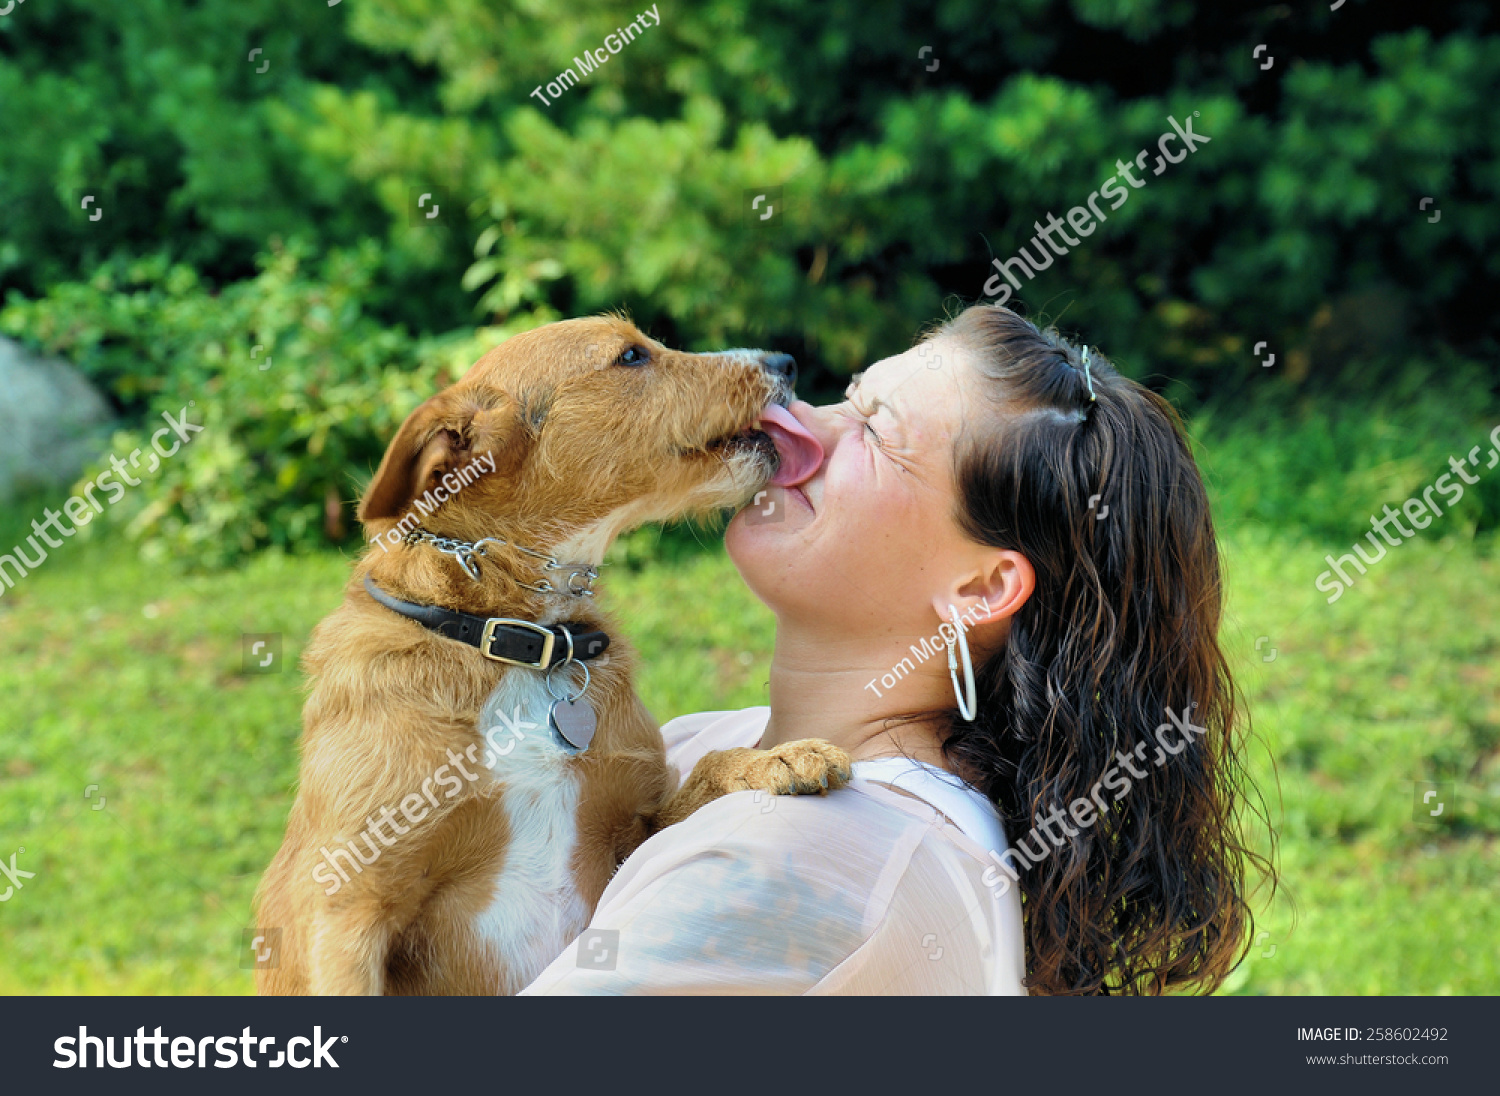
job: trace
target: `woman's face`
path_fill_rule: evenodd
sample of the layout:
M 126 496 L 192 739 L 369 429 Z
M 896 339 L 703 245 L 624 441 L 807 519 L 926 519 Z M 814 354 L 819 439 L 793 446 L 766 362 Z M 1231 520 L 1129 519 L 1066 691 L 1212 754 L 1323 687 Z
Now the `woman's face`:
M 823 444 L 824 460 L 809 477 L 782 489 L 775 488 L 736 516 L 725 533 L 728 551 L 749 586 L 785 623 L 793 621 L 810 628 L 860 628 L 871 636 L 928 633 L 935 629 L 934 607 L 978 549 L 954 525 L 953 450 L 975 377 L 966 354 L 954 340 L 939 336 L 902 354 L 882 360 L 854 378 L 843 402 L 819 409 L 799 400 L 789 410 Z

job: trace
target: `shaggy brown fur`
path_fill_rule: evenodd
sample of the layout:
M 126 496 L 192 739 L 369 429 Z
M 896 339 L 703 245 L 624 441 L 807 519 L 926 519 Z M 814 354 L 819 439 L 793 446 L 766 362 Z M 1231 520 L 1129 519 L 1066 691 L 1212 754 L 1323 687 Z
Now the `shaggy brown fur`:
M 587 598 L 534 592 L 522 583 L 564 586 L 569 571 L 545 573 L 536 558 L 491 545 L 475 582 L 452 558 L 426 545 L 372 546 L 355 565 L 342 605 L 316 628 L 302 663 L 314 685 L 305 707 L 300 784 L 284 840 L 257 893 L 257 926 L 282 929 L 279 964 L 256 974 L 261 994 L 509 994 L 520 989 L 582 929 L 615 868 L 649 835 L 728 791 L 757 787 L 776 793 L 816 793 L 848 781 L 849 758 L 829 744 L 806 740 L 769 751 L 737 750 L 707 756 L 675 792 L 659 729 L 632 689 L 634 656 L 616 624 Z M 364 496 L 359 514 L 372 538 L 389 532 L 443 476 L 478 459 L 496 466 L 421 521 L 434 534 L 473 542 L 489 536 L 548 552 L 564 563 L 597 564 L 613 537 L 632 526 L 736 504 L 765 482 L 775 463 L 774 447 L 753 429 L 768 401 L 786 402 L 790 387 L 755 350 L 702 355 L 670 351 L 618 316 L 556 323 L 516 336 L 480 359 L 460 382 L 421 405 L 403 425 Z M 483 706 L 499 686 L 534 691 L 539 672 L 490 660 L 377 604 L 361 586 L 367 574 L 385 591 L 409 601 L 537 622 L 578 621 L 612 636 L 608 652 L 592 662 L 588 700 L 599 715 L 597 736 L 582 754 L 547 743 L 547 763 L 577 785 L 568 900 L 525 905 L 526 925 L 480 927 L 507 861 L 540 850 L 515 846 L 552 838 L 512 834 L 520 810 L 504 756 L 489 768 L 473 764 Z M 384 810 L 395 821 L 371 863 L 354 871 L 324 868 L 327 849 L 342 849 Z M 445 770 L 463 792 L 437 796 L 433 777 Z M 453 759 L 473 780 L 454 777 Z M 556 676 L 579 682 L 571 668 Z

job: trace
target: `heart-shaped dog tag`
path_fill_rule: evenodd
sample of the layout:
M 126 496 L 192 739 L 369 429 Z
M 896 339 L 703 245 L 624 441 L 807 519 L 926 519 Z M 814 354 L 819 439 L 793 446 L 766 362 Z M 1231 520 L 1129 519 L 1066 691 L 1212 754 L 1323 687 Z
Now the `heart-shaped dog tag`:
M 553 729 L 569 744 L 580 750 L 586 750 L 594 736 L 597 726 L 597 716 L 587 700 L 579 699 L 575 701 L 558 700 L 550 707 L 549 720 Z

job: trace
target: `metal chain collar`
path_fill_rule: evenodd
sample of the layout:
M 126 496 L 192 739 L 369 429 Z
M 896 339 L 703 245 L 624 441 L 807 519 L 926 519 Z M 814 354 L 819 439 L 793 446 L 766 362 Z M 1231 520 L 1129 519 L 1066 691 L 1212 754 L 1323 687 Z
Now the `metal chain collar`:
M 546 571 L 571 571 L 563 589 L 555 588 L 546 578 L 535 584 L 519 582 L 522 587 L 541 593 L 565 594 L 576 597 L 593 597 L 592 583 L 599 575 L 595 565 L 561 563 L 548 553 L 539 552 L 497 537 L 486 537 L 473 543 L 439 536 L 417 527 L 403 536 L 403 542 L 410 545 L 426 543 L 442 553 L 452 555 L 468 577 L 473 581 L 480 582 L 479 558 L 489 558 L 485 545 L 492 544 L 513 549 L 544 561 L 541 568 Z

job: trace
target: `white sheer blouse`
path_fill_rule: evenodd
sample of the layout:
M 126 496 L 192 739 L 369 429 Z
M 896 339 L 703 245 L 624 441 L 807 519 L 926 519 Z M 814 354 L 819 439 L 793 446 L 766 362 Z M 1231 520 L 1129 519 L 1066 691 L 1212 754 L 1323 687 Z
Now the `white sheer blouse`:
M 647 841 L 617 870 L 586 930 L 522 994 L 709 994 L 1024 995 L 1022 911 L 1015 888 L 985 886 L 982 878 L 1007 846 L 999 817 L 984 796 L 941 769 L 896 757 L 855 764 L 853 782 L 826 796 L 781 797 L 749 791 L 726 795 Z M 770 712 L 763 708 L 685 715 L 663 727 L 670 762 L 684 775 L 710 750 L 757 745 Z

